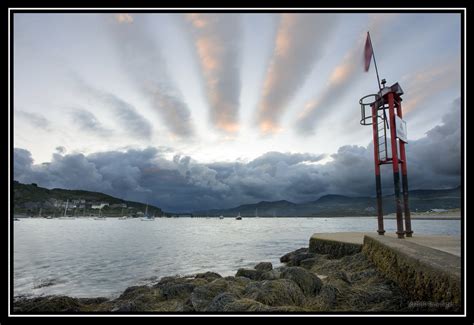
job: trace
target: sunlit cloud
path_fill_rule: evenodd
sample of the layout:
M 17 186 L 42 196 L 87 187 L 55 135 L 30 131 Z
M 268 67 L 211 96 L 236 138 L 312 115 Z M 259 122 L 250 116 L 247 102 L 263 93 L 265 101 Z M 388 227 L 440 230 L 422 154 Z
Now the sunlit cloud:
M 366 39 L 366 32 L 364 31 L 340 62 L 335 66 L 330 75 L 326 86 L 318 97 L 309 99 L 304 105 L 295 123 L 297 133 L 305 135 L 313 133 L 316 126 L 316 122 L 321 119 L 326 117 L 331 111 L 340 99 L 350 88 L 358 76 L 362 75 L 363 71 L 362 55 L 363 51 L 363 45 Z M 369 30 L 378 30 L 375 39 L 380 39 L 385 31 L 387 26 L 395 19 L 397 15 L 389 14 L 391 15 L 379 15 L 371 16 L 367 28 Z
M 120 61 L 123 68 L 136 87 L 148 101 L 151 107 L 157 112 L 172 135 L 177 139 L 184 138 L 188 139 L 194 135 L 194 127 L 192 122 L 190 110 L 182 98 L 180 91 L 176 87 L 170 77 L 166 68 L 166 64 L 160 49 L 160 44 L 150 28 L 145 17 L 142 19 L 133 19 L 133 24 L 124 24 L 120 22 L 117 24 L 112 24 L 110 28 Z M 128 17 L 120 18 L 126 22 L 130 22 Z
M 423 106 L 422 103 L 424 103 L 427 99 L 435 97 L 443 92 L 457 84 L 460 84 L 460 63 L 458 58 L 453 57 L 448 59 L 448 63 L 432 66 L 416 72 L 410 75 L 407 75 L 402 78 L 406 83 L 407 87 L 406 88 L 405 101 L 403 104 L 403 111 L 405 114 L 413 111 Z
M 238 123 L 238 117 L 240 102 L 240 92 L 241 88 L 240 75 L 240 53 L 241 31 L 241 20 L 240 16 L 231 14 L 222 15 L 208 14 L 187 14 L 185 17 L 189 25 L 200 64 L 203 77 L 205 81 L 205 89 L 210 111 L 210 120 L 214 127 L 227 133 L 233 133 L 238 132 L 239 128 Z
M 132 15 L 128 14 L 116 14 L 115 17 L 116 21 L 120 23 L 126 23 L 128 24 L 133 23 L 133 19 Z
M 278 132 L 280 119 L 293 97 L 304 83 L 312 68 L 325 49 L 325 44 L 335 25 L 336 18 L 328 14 L 282 14 L 276 35 L 274 50 L 263 85 L 262 93 L 257 114 L 257 120 L 261 132 L 265 134 Z

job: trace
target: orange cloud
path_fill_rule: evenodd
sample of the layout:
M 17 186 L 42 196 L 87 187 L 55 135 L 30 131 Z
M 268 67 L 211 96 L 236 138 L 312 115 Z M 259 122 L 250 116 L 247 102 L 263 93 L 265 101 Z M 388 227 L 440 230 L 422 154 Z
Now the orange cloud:
M 130 14 L 116 14 L 115 17 L 116 21 L 120 23 L 132 23 L 134 19 L 133 18 Z

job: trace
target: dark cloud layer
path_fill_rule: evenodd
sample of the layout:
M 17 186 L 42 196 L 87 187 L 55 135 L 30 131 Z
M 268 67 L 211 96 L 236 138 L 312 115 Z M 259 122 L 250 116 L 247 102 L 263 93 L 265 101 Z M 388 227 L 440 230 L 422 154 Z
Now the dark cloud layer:
M 310 201 L 329 193 L 358 196 L 374 195 L 373 148 L 371 144 L 367 147 L 353 146 L 343 146 L 332 156 L 333 160 L 325 164 L 315 164 L 325 156 L 321 155 L 269 152 L 247 163 L 242 162 L 201 164 L 188 157 L 177 155 L 171 160 L 164 158 L 164 150 L 153 148 L 138 150 L 100 152 L 88 155 L 54 153 L 50 164 L 35 165 L 28 150 L 16 148 L 14 152 L 14 179 L 27 183 L 35 182 L 41 186 L 93 190 L 132 200 L 153 203 L 169 211 L 184 211 L 228 207 L 265 200 L 279 200 L 284 199 L 296 202 Z M 410 189 L 455 187 L 461 183 L 461 163 L 460 103 L 457 99 L 449 113 L 443 117 L 442 123 L 429 131 L 425 137 L 409 143 L 407 149 Z M 383 166 L 384 195 L 393 193 L 393 180 L 390 166 Z

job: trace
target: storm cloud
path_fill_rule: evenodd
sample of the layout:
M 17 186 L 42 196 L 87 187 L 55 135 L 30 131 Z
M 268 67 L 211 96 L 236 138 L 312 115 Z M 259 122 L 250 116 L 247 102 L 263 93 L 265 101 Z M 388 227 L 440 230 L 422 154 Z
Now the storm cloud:
M 289 200 L 295 202 L 312 201 L 326 194 L 338 194 L 355 196 L 374 195 L 373 148 L 370 143 L 367 147 L 355 146 L 344 146 L 331 156 L 332 160 L 324 164 L 318 163 L 326 156 L 307 153 L 291 153 L 269 152 L 249 162 L 220 162 L 207 164 L 199 163 L 188 156 L 176 155 L 171 159 L 165 158 L 165 153 L 169 153 L 169 149 L 149 148 L 138 150 L 100 152 L 88 155 L 55 153 L 51 162 L 47 164 L 34 164 L 31 154 L 26 150 L 18 148 L 14 150 L 14 179 L 26 183 L 34 182 L 41 186 L 100 191 L 122 198 L 155 204 L 167 211 L 187 211 L 229 207 L 266 200 Z M 428 131 L 425 137 L 411 141 L 407 146 L 408 168 L 411 189 L 456 187 L 461 183 L 461 164 L 460 99 L 453 102 L 451 111 L 443 117 L 441 124 Z M 387 166 L 382 166 L 384 194 L 393 194 L 393 180 Z M 438 148 L 446 148 L 442 155 Z
M 115 47 L 122 66 L 127 75 L 141 93 L 145 96 L 152 107 L 161 117 L 172 134 L 179 137 L 188 138 L 194 134 L 194 129 L 189 108 L 183 100 L 179 91 L 175 86 L 170 78 L 160 50 L 158 42 L 151 32 L 146 16 L 138 16 L 127 14 L 120 14 L 115 16 L 115 20 L 109 25 Z
M 337 19 L 334 15 L 327 14 L 282 14 L 280 20 L 275 40 L 275 48 L 267 72 L 263 87 L 263 91 L 259 106 L 257 118 L 260 129 L 263 133 L 278 133 L 280 117 L 293 97 L 304 83 L 317 59 L 322 56 L 325 44 L 329 38 Z
M 241 88 L 240 75 L 240 52 L 242 33 L 241 28 L 241 16 L 234 14 L 219 15 L 215 14 L 187 14 L 185 17 L 190 26 L 189 27 L 199 59 L 202 73 L 205 81 L 205 86 L 207 98 L 210 106 L 210 115 L 211 123 L 217 128 L 225 132 L 232 133 L 237 132 L 239 128 L 238 119 L 240 92 Z

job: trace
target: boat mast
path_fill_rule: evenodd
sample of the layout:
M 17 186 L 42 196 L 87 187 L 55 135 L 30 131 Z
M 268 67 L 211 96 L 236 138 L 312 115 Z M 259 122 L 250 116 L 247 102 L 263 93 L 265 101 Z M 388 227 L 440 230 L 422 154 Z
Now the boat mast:
M 64 213 L 64 217 L 66 217 L 67 213 L 68 203 L 68 199 L 67 201 Z

